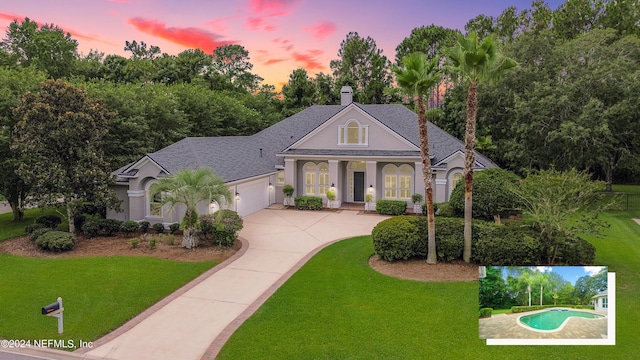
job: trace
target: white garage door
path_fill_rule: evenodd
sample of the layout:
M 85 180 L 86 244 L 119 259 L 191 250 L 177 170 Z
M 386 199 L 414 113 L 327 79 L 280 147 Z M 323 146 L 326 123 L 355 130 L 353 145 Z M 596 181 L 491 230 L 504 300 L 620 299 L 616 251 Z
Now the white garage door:
M 265 208 L 269 207 L 269 177 L 259 179 L 237 185 L 237 191 L 239 194 L 239 198 L 237 201 L 237 211 L 240 216 L 245 216 Z

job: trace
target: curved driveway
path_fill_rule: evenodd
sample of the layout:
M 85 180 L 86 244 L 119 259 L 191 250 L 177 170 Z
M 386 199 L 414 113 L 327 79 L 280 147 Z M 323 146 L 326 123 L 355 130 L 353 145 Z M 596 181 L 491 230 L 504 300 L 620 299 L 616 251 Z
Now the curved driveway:
M 265 209 L 244 218 L 244 228 L 239 235 L 245 240 L 241 255 L 222 266 L 218 266 L 200 277 L 113 332 L 95 342 L 93 349 L 82 349 L 75 352 L 89 358 L 128 359 L 188 359 L 214 358 L 234 330 L 258 308 L 267 298 L 314 254 L 329 243 L 354 236 L 370 234 L 373 227 L 387 217 L 346 210 L 337 212 L 284 210 Z

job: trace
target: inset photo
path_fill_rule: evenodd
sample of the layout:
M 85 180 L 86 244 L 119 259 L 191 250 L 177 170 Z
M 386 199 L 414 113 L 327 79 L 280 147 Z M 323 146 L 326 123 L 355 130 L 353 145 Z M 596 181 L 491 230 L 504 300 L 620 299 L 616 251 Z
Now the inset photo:
M 608 268 L 604 266 L 562 266 L 512 267 L 489 266 L 480 268 L 479 291 L 479 337 L 483 339 L 540 339 L 549 340 L 548 344 L 567 344 L 551 341 L 555 339 L 607 339 L 610 334 L 610 319 L 610 293 Z

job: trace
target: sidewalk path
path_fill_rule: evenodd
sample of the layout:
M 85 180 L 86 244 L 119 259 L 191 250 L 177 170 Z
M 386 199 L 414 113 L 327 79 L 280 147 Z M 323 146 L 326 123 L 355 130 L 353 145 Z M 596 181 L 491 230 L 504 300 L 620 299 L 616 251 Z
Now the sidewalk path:
M 332 242 L 354 236 L 370 234 L 373 227 L 386 217 L 373 214 L 360 214 L 356 211 L 323 212 L 288 210 L 275 210 L 265 209 L 244 218 L 244 228 L 239 235 L 245 240 L 246 251 L 236 259 L 206 278 L 193 280 L 198 284 L 191 283 L 177 293 L 171 301 L 151 309 L 149 314 L 136 318 L 96 342 L 90 351 L 76 351 L 93 357 L 123 360 L 144 358 L 158 360 L 214 358 L 231 334 L 246 319 L 283 283 L 318 250 Z

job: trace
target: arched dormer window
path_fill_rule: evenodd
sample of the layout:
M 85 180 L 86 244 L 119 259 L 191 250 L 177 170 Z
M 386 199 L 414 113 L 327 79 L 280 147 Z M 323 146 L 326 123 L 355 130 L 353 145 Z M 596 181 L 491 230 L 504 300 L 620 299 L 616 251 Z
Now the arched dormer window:
M 411 166 L 404 164 L 399 167 L 392 164 L 384 165 L 383 171 L 384 181 L 384 199 L 388 199 L 409 200 L 413 191 L 413 183 L 414 171 Z
M 338 126 L 338 145 L 368 145 L 368 125 L 361 125 L 358 121 L 354 119 L 350 119 L 345 125 Z

